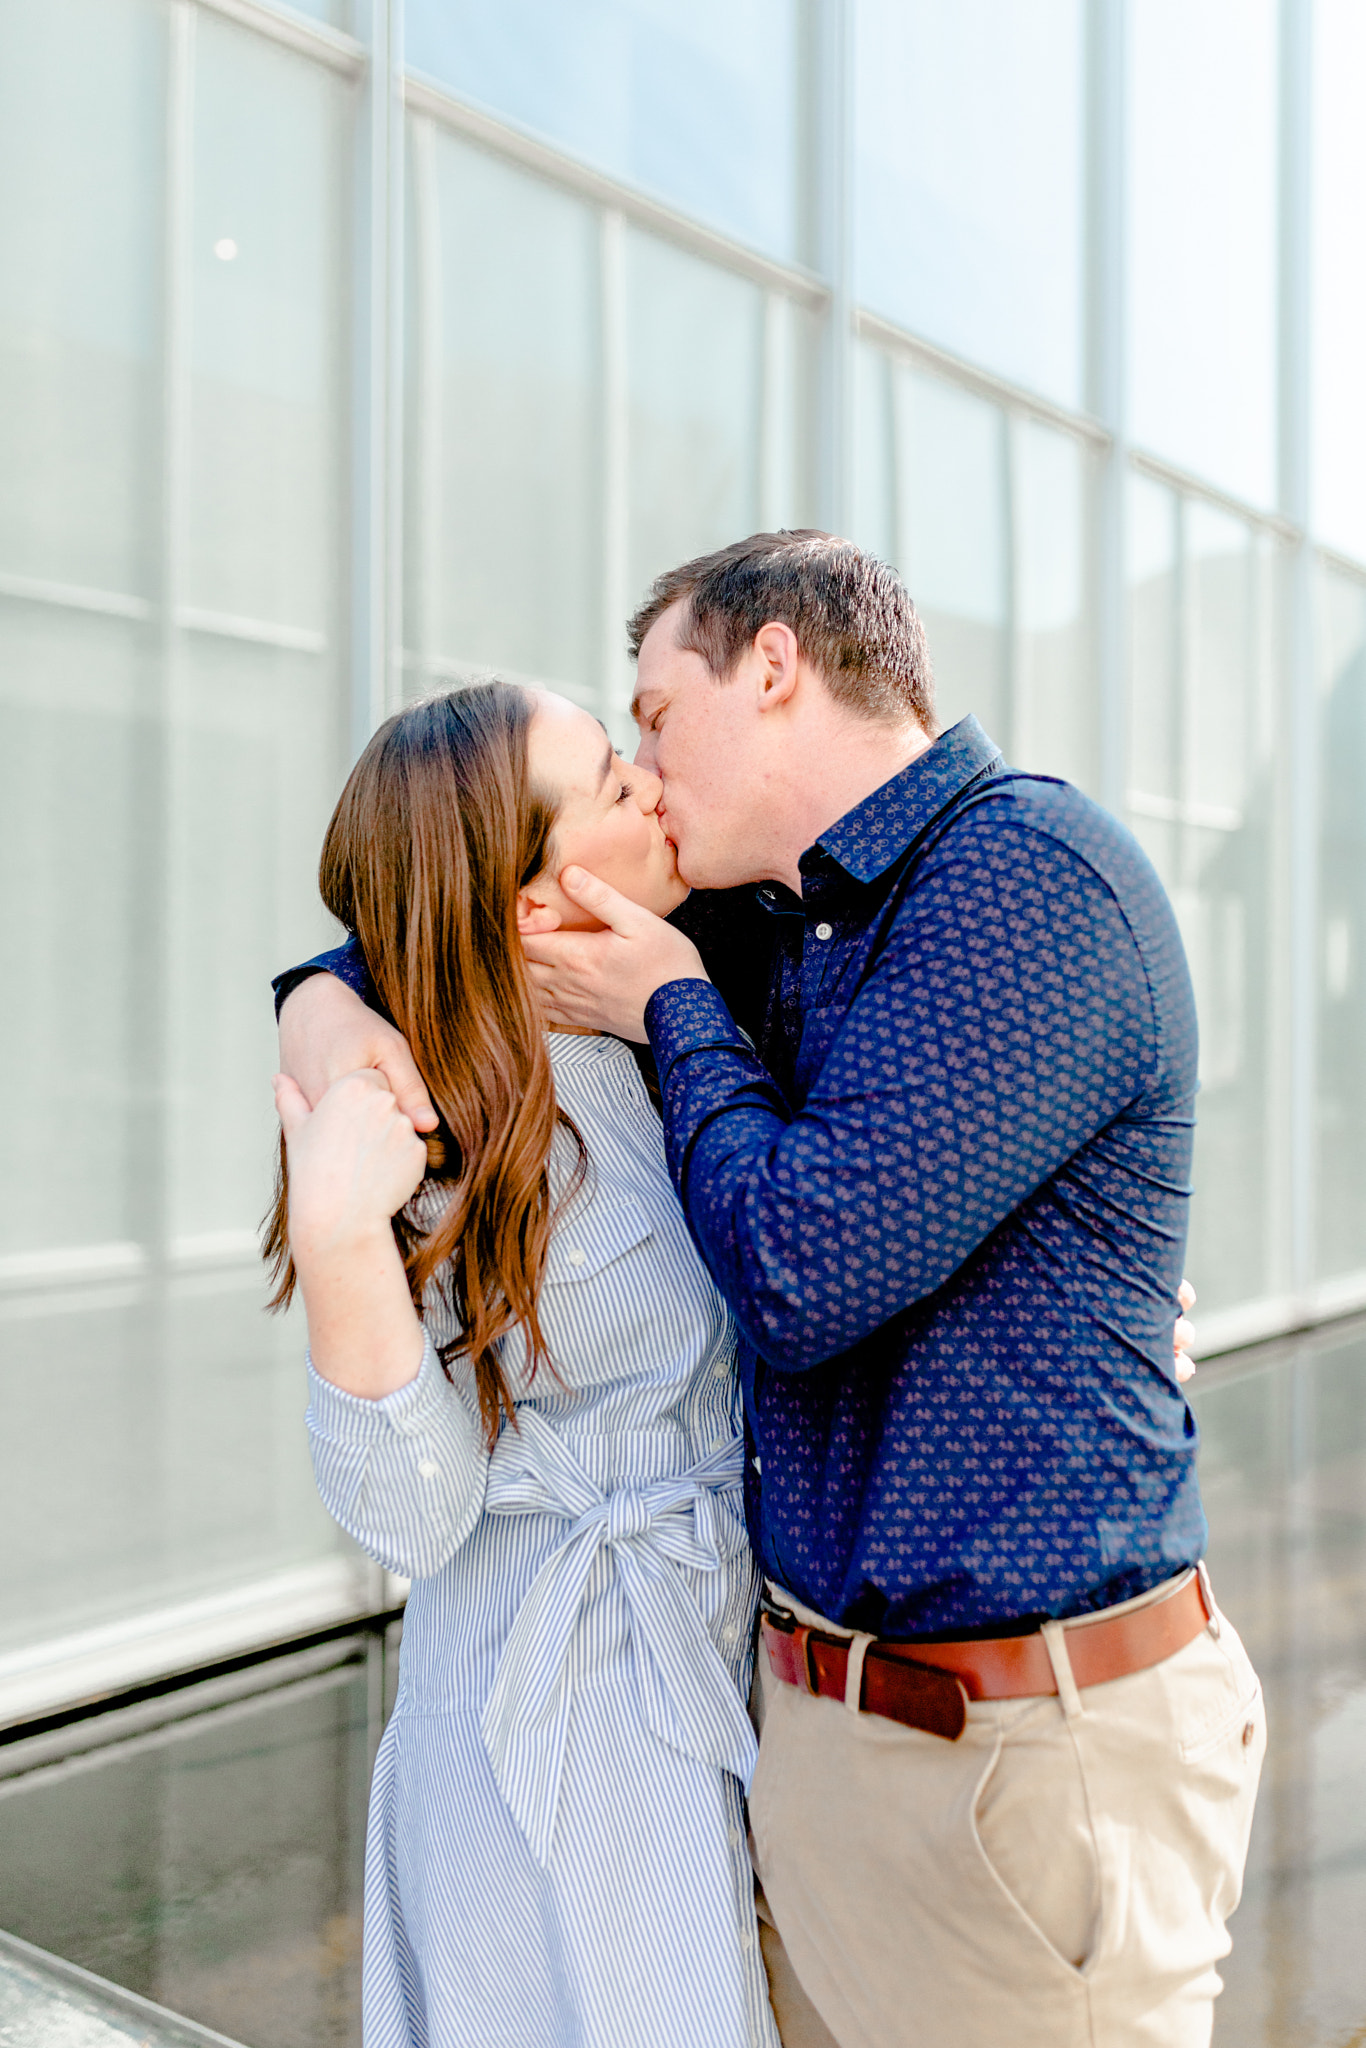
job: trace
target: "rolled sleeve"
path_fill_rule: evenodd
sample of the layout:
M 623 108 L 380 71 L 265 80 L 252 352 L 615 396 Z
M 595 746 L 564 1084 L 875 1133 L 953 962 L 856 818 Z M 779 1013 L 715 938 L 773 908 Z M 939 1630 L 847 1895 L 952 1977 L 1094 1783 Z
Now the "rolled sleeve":
M 429 1336 L 416 1379 L 377 1401 L 350 1394 L 323 1378 L 308 1359 L 310 1399 L 306 1419 L 319 1494 L 331 1515 L 378 1563 L 408 1578 L 423 1578 L 438 1572 L 471 1533 L 482 1510 L 490 1454 L 477 1414 L 445 1377 Z

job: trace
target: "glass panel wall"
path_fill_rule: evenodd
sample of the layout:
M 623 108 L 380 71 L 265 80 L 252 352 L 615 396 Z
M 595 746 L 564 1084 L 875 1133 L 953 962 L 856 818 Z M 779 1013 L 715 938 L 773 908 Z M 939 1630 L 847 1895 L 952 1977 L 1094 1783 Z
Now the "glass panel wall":
M 1366 192 L 1366 123 L 1361 118 L 1362 82 L 1366 75 L 1366 13 L 1357 0 L 1315 0 L 1313 19 L 1314 78 L 1312 187 L 1315 222 L 1312 325 L 1314 441 L 1312 471 L 1315 528 L 1322 540 L 1361 561 L 1366 557 L 1366 376 L 1366 268 L 1362 263 L 1362 194 Z
M 1284 922 L 1277 857 L 1281 827 L 1277 778 L 1279 563 L 1253 528 L 1221 511 L 1140 477 L 1131 484 L 1129 531 L 1129 821 L 1153 862 L 1176 908 L 1195 984 L 1201 1046 L 1190 1270 L 1206 1312 L 1259 1299 L 1286 1285 L 1286 1234 L 1281 1213 L 1283 1068 L 1278 967 Z
M 1319 809 L 1320 926 L 1319 931 L 1316 1273 L 1324 1281 L 1366 1270 L 1366 581 L 1325 570 L 1321 574 L 1318 617 L 1320 726 Z
M 1144 0 L 1129 9 L 1130 192 L 1130 430 L 1136 443 L 1256 504 L 1272 505 L 1276 486 L 1276 320 L 1277 0 Z
M 862 302 L 924 338 L 1068 405 L 1081 402 L 1083 314 L 1083 11 L 1079 0 L 954 0 L 858 0 L 856 61 L 857 291 Z
M 413 692 L 491 669 L 553 684 L 611 720 L 620 740 L 630 740 L 624 617 L 659 571 L 761 526 L 809 522 L 811 466 L 802 422 L 811 405 L 815 355 L 811 316 L 783 294 L 679 249 L 420 118 L 410 122 L 404 566 L 407 686 Z
M 1012 456 L 1017 553 L 1015 702 L 1011 758 L 1018 767 L 1065 778 L 1094 794 L 1098 780 L 1099 708 L 1089 594 L 1094 582 L 1087 552 L 1094 525 L 1089 502 L 1092 481 L 1086 444 L 1031 418 L 1014 422 Z
M 803 45 L 801 0 L 694 0 L 684 9 L 665 0 L 579 0 L 570 8 L 554 0 L 405 0 L 405 61 L 410 69 L 540 135 L 623 181 L 639 186 L 756 248 L 790 261 L 806 254 L 800 205 L 799 116 Z
M 593 209 L 422 120 L 409 125 L 406 520 L 408 682 L 417 690 L 491 667 L 569 689 L 595 704 L 603 653 L 601 589 L 604 525 L 601 482 L 603 301 L 600 220 Z
M 0 825 L 4 838 L 3 948 L 20 998 L 5 1006 L 4 1063 L 27 1081 L 13 1108 L 0 1206 L 0 1372 L 9 1420 L 0 1501 L 8 1569 L 0 1602 L 0 1653 L 52 1637 L 336 1558 L 338 1541 L 317 1506 L 300 1429 L 299 1329 L 264 1326 L 254 1231 L 269 1191 L 273 1038 L 263 988 L 272 969 L 324 937 L 310 877 L 342 761 L 340 565 L 346 281 L 340 215 L 349 91 L 341 79 L 212 16 L 123 0 L 63 0 L 52 8 L 3 11 L 0 321 L 5 458 L 0 465 Z

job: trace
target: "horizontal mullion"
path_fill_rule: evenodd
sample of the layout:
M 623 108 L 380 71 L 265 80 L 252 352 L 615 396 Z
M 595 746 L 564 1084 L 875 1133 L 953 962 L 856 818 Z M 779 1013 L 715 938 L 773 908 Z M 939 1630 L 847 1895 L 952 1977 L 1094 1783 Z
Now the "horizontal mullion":
M 357 76 L 365 67 L 368 60 L 364 46 L 351 37 L 289 9 L 261 4 L 261 0 L 194 0 L 203 10 L 233 21 L 275 43 L 314 60 L 346 76 Z
M 827 285 L 809 271 L 777 261 L 557 149 L 529 133 L 451 95 L 424 78 L 405 73 L 402 90 L 406 107 L 579 197 L 620 214 L 629 222 L 814 310 L 824 309 L 831 297 Z
M 0 572 L 0 598 L 146 623 L 155 617 L 158 609 L 148 599 L 131 594 Z M 185 630 L 298 652 L 317 654 L 327 652 L 328 640 L 322 630 L 185 606 L 176 609 L 175 624 Z
M 1092 416 L 1073 412 L 978 365 L 967 362 L 873 312 L 860 307 L 853 316 L 857 336 L 1013 411 L 1021 412 L 1100 447 L 1109 447 L 1112 437 L 1107 429 Z
M 1199 499 L 1230 514 L 1245 523 L 1289 542 L 1297 543 L 1304 539 L 1303 529 L 1280 515 L 1252 505 L 1147 450 L 1131 448 L 1129 454 L 1130 465 L 1138 472 L 1166 485 L 1186 497 Z

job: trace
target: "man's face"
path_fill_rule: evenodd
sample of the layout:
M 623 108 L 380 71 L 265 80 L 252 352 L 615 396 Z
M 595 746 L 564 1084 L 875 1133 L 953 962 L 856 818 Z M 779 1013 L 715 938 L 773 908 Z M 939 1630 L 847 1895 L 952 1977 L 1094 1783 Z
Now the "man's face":
M 701 655 L 676 644 L 681 601 L 657 618 L 640 647 L 633 711 L 640 735 L 635 764 L 663 782 L 659 818 L 677 853 L 678 871 L 693 888 L 724 888 L 761 878 L 766 869 L 762 847 L 762 813 L 767 781 L 750 663 L 743 658 L 731 679 L 719 683 Z

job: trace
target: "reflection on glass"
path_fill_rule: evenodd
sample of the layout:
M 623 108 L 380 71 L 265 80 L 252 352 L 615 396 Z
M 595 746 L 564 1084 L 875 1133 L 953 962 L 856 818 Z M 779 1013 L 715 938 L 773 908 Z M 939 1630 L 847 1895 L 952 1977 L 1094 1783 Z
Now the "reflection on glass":
M 1315 211 L 1312 404 L 1314 525 L 1322 540 L 1348 554 L 1366 560 L 1366 378 L 1366 267 L 1362 264 L 1363 196 L 1366 192 L 1366 123 L 1362 119 L 1362 94 L 1366 73 L 1366 11 L 1357 0 L 1315 0 L 1313 19 L 1314 71 L 1312 192 Z
M 1329 1280 L 1366 1269 L 1366 794 L 1366 585 L 1325 570 L 1321 577 L 1319 612 L 1320 775 L 1318 1052 L 1316 1261 L 1318 1277 Z
M 862 302 L 919 335 L 1070 405 L 1081 400 L 1083 85 L 1082 10 L 1078 0 L 954 0 L 861 0 L 857 12 L 857 292 Z
M 1271 1738 L 1254 1823 L 1243 1900 L 1231 1924 L 1233 1953 L 1218 1965 L 1226 1986 L 1215 2009 L 1214 2048 L 1329 2047 L 1359 2039 L 1363 2013 L 1360 1929 L 1366 1922 L 1366 1639 L 1359 1620 L 1366 1575 L 1366 1335 L 1359 1322 L 1202 1367 L 1191 1387 L 1203 1437 L 1199 1473 L 1211 1530 L 1209 1561 L 1216 1595 L 1242 1636 L 1263 1683 Z
M 1089 479 L 1087 453 L 1083 443 L 1033 420 L 1019 420 L 1014 425 L 1013 465 L 1015 518 L 1017 533 L 1016 674 L 1010 758 L 1021 768 L 1064 778 L 1093 793 L 1098 781 L 1098 703 L 1094 649 L 1086 594 L 1089 581 L 1087 556 Z
M 1272 977 L 1279 913 L 1274 887 L 1277 562 L 1245 524 L 1198 502 L 1185 503 L 1141 478 L 1130 485 L 1130 718 L 1129 817 L 1174 902 L 1195 986 L 1201 1045 L 1190 1269 L 1206 1312 L 1275 1292 L 1283 1270 L 1286 1237 L 1272 1208 L 1280 1104 L 1272 1082 L 1276 1017 Z
M 338 1555 L 338 1539 L 316 1507 L 300 1420 L 299 1330 L 264 1322 L 255 1231 L 269 1191 L 273 1041 L 267 976 L 328 936 L 311 884 L 318 840 L 342 770 L 340 583 L 345 290 L 341 243 L 348 85 L 205 11 L 59 3 L 0 14 L 0 149 L 28 151 L 25 174 L 0 182 L 0 403 L 18 399 L 0 472 L 0 828 L 6 877 L 0 940 L 17 999 L 5 1005 L 1 1057 L 27 1081 L 14 1106 L 0 1186 L 0 1293 L 7 1430 L 0 1453 L 0 1539 L 13 1563 L 0 1610 L 2 1650 Z M 167 249 L 166 136 L 184 136 L 182 241 Z
M 1130 39 L 1131 348 L 1130 431 L 1137 443 L 1253 502 L 1271 504 L 1275 491 L 1277 39 L 1276 0 L 1146 0 L 1127 11 Z
M 366 1663 L 352 1661 L 218 1708 L 193 1689 L 177 1701 L 186 1717 L 15 1777 L 0 1778 L 0 1927 L 252 2048 L 359 2048 L 362 1859 L 369 1763 L 376 1737 Z
M 691 0 L 686 9 L 666 0 L 579 0 L 570 8 L 555 0 L 407 0 L 404 12 L 405 64 L 465 98 L 478 102 L 627 182 L 641 186 L 754 246 L 788 260 L 800 254 L 798 209 L 799 0 Z
M 406 489 L 407 641 L 418 666 L 410 681 L 418 690 L 486 666 L 571 687 L 596 704 L 601 635 L 602 510 L 599 481 L 601 320 L 599 221 L 591 209 L 422 121 L 410 123 L 410 232 Z
M 640 233 L 627 231 L 625 252 L 626 358 L 629 535 L 627 557 L 627 602 L 634 603 L 658 573 L 688 558 L 758 530 L 760 516 L 765 300 L 758 287 Z

